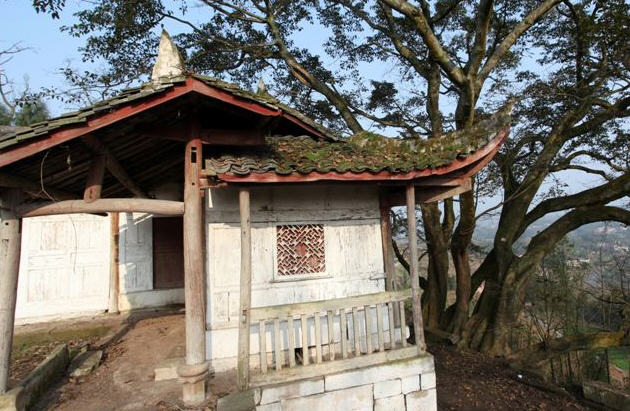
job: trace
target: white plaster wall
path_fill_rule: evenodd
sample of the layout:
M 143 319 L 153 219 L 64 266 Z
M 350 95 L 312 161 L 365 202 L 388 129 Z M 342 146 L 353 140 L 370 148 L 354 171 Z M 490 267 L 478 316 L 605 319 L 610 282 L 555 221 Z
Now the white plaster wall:
M 19 275 L 16 311 L 16 322 L 21 323 L 35 322 L 94 313 L 108 309 L 109 277 L 109 217 L 76 214 L 67 215 L 27 218 L 23 220 L 21 259 Z
M 94 314 L 108 309 L 109 284 L 110 222 L 109 217 L 80 214 L 29 218 L 24 219 L 22 230 L 22 249 L 16 310 L 16 323 L 21 324 Z M 153 291 L 152 216 L 147 214 L 120 213 L 120 234 L 120 279 L 119 310 L 127 310 L 184 303 L 183 288 Z
M 120 279 L 119 310 L 123 311 L 134 309 L 184 303 L 184 292 L 182 288 L 159 290 L 153 290 L 153 251 L 152 218 L 160 218 L 144 213 L 121 213 L 119 220 L 120 235 L 119 240 L 119 273 Z
M 275 186 L 255 187 L 251 191 L 252 229 L 252 306 L 256 307 L 345 297 L 384 291 L 384 278 L 377 187 L 345 185 Z M 207 355 L 217 370 L 234 366 L 237 349 L 240 261 L 240 233 L 237 190 L 233 188 L 208 189 L 206 199 L 207 249 Z M 315 223 L 324 225 L 326 272 L 323 278 L 283 281 L 275 280 L 275 226 L 287 223 Z M 231 359 L 222 364 L 221 359 Z

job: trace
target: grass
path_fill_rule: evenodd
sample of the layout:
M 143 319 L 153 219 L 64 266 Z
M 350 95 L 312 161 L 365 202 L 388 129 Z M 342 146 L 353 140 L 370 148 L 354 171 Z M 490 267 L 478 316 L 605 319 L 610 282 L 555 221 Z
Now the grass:
M 13 340 L 12 359 L 17 360 L 29 355 L 34 348 L 41 346 L 60 343 L 66 343 L 81 340 L 93 340 L 105 335 L 112 327 L 108 326 L 96 326 L 98 327 L 77 328 L 26 333 L 14 336 Z
M 609 349 L 609 361 L 618 367 L 623 370 L 630 370 L 630 349 L 622 347 L 613 348 Z

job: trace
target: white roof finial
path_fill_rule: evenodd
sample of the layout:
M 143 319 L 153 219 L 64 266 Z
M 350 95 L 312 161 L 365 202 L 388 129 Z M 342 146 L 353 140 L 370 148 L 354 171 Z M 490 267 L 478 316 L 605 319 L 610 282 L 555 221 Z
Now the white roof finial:
M 265 94 L 267 93 L 267 89 L 263 79 L 262 76 L 259 79 L 257 87 L 257 94 Z
M 184 65 L 183 60 L 176 46 L 167 31 L 163 29 L 162 32 L 159 46 L 157 59 L 153 68 L 151 78 L 152 81 L 156 82 L 160 80 L 160 78 L 180 76 L 184 74 Z

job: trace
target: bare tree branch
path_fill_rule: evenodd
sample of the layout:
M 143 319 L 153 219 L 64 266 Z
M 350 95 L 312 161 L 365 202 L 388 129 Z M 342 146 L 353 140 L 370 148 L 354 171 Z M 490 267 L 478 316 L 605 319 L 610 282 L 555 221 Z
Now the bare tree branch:
M 497 47 L 492 55 L 487 59 L 478 76 L 476 82 L 477 89 L 481 89 L 484 82 L 490 73 L 502 60 L 507 53 L 520 37 L 524 33 L 551 10 L 557 6 L 562 0 L 545 0 L 542 4 L 525 16 L 503 40 Z
M 434 60 L 439 64 L 451 81 L 459 86 L 463 86 L 465 82 L 465 76 L 463 70 L 453 62 L 439 40 L 434 33 L 422 10 L 405 0 L 379 0 L 383 3 L 396 10 L 411 19 L 415 24 L 416 28 L 430 51 Z

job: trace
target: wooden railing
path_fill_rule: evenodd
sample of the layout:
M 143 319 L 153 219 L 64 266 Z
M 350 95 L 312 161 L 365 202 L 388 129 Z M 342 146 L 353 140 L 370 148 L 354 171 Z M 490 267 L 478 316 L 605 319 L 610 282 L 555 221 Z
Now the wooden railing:
M 410 348 L 407 339 L 405 317 L 405 301 L 411 300 L 411 289 L 407 290 L 384 292 L 353 297 L 294 304 L 252 308 L 250 313 L 251 335 L 258 338 L 258 354 L 254 353 L 248 362 L 252 382 L 269 381 L 275 380 L 271 375 L 285 369 L 284 375 L 300 375 L 299 369 L 331 362 L 348 362 L 359 357 L 374 356 L 374 362 L 383 361 L 385 352 L 399 349 Z M 414 353 L 418 350 L 406 349 L 405 353 Z

